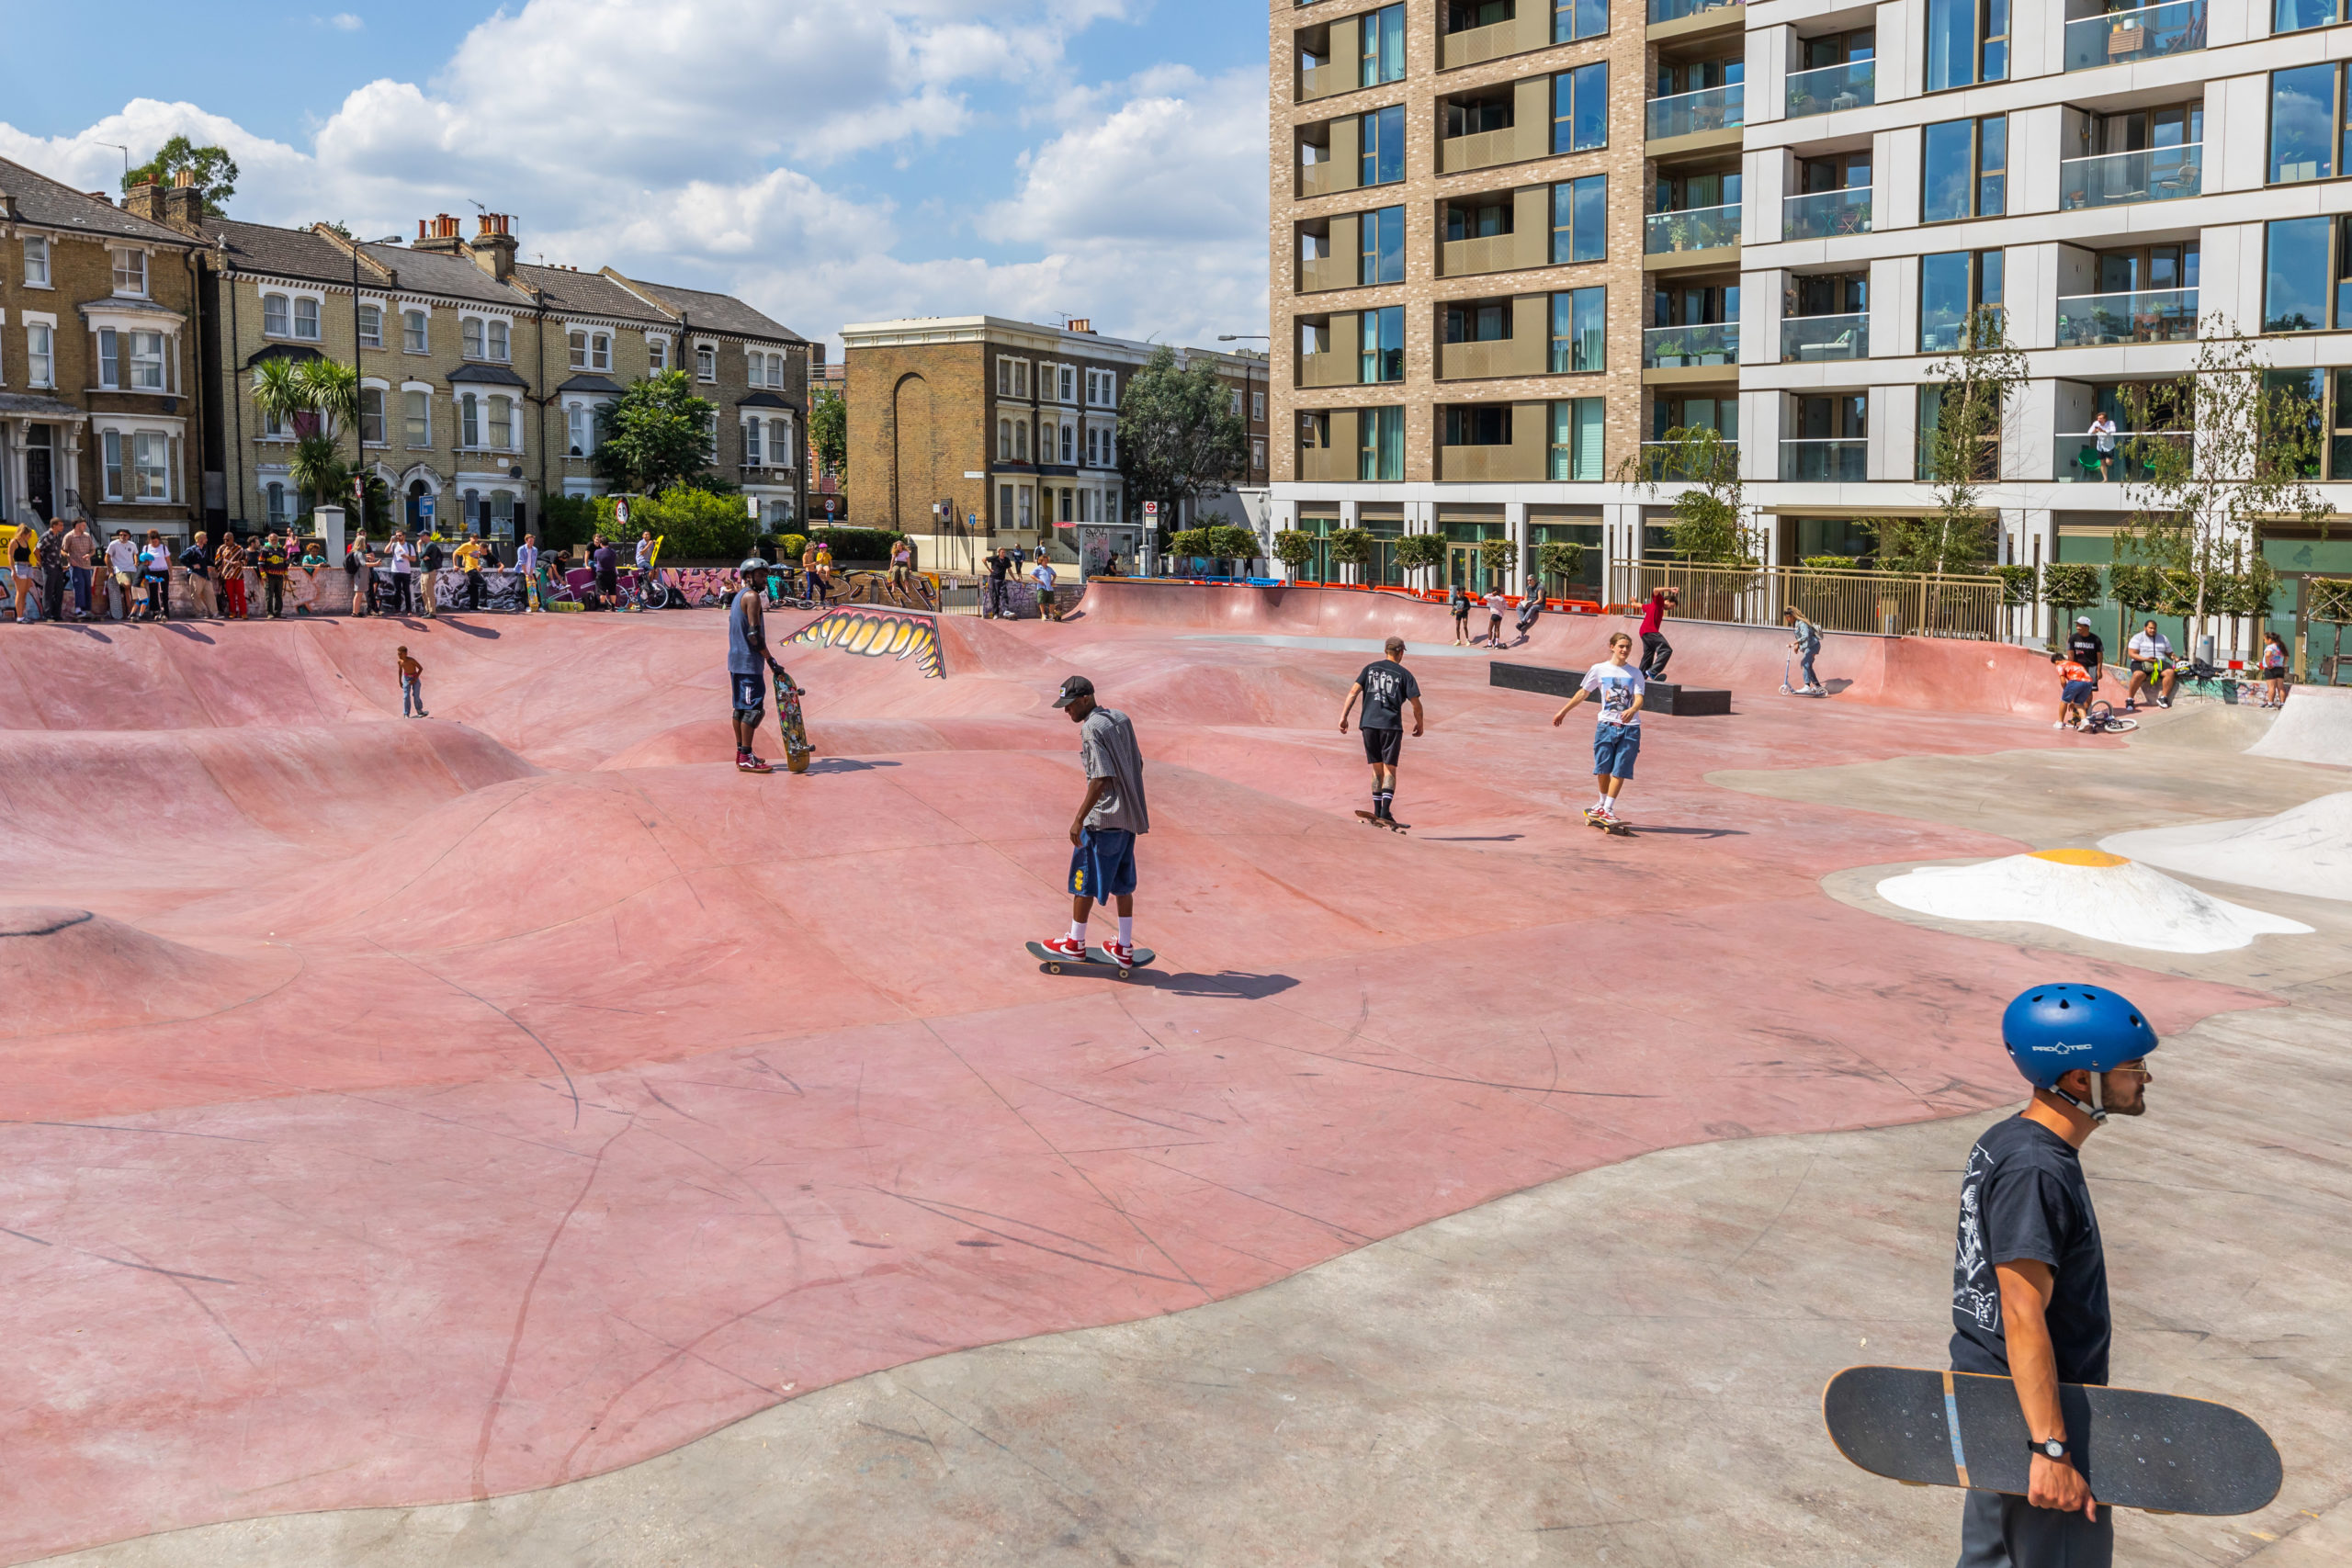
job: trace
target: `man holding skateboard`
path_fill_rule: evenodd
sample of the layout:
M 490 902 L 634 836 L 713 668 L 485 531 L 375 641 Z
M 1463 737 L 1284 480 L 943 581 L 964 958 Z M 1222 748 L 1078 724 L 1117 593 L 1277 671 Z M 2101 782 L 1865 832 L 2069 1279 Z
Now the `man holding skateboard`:
M 1971 1148 L 1963 1180 L 1954 1261 L 1952 1370 L 2012 1379 L 2032 1450 L 2026 1496 L 1972 1489 L 1964 1504 L 1960 1568 L 2106 1568 L 2114 1553 L 2112 1510 L 2097 1505 L 2076 1464 L 2058 1392 L 2060 1383 L 2106 1384 L 2112 1330 L 2101 1237 L 2077 1151 L 2109 1115 L 2143 1115 L 2155 1033 L 2128 1000 L 2100 986 L 2052 985 L 2030 988 L 2012 1001 L 2003 1017 L 2003 1044 L 2034 1092 L 2025 1110 L 1991 1126 Z
M 1114 897 L 1119 935 L 1102 944 L 1105 954 L 1123 970 L 1134 966 L 1133 895 L 1136 883 L 1135 840 L 1149 829 L 1140 754 L 1128 716 L 1098 705 L 1091 681 L 1080 675 L 1065 679 L 1054 705 L 1080 728 L 1080 752 L 1088 785 L 1068 834 L 1074 850 L 1071 860 L 1072 924 L 1067 936 L 1039 944 L 1051 959 L 1087 960 L 1087 927 L 1095 902 Z
M 1396 778 L 1403 738 L 1402 709 L 1409 702 L 1413 715 L 1413 737 L 1422 736 L 1423 715 L 1417 678 L 1402 664 L 1406 645 L 1402 637 L 1391 637 L 1385 641 L 1384 658 L 1363 668 L 1350 691 L 1338 723 L 1343 736 L 1359 696 L 1363 703 L 1360 727 L 1366 758 L 1373 771 L 1373 809 L 1356 814 L 1364 820 L 1401 832 L 1407 828 L 1392 817 Z
M 729 627 L 728 666 L 732 694 L 732 721 L 738 744 L 736 764 L 741 772 L 769 774 L 774 769 L 755 754 L 757 730 L 764 713 L 765 694 L 762 668 L 783 677 L 783 668 L 768 651 L 764 637 L 763 594 L 769 564 L 755 558 L 746 558 L 738 569 L 741 586 L 728 608 Z

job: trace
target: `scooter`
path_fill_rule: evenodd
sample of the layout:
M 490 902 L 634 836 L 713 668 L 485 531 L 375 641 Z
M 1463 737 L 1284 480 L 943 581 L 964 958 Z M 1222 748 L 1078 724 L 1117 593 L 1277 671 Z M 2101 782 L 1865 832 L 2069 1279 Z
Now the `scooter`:
M 1793 659 L 1793 652 L 1784 657 L 1783 679 L 1780 688 L 1781 694 L 1815 698 L 1826 698 L 1826 690 L 1793 687 L 1790 684 L 1789 677 Z

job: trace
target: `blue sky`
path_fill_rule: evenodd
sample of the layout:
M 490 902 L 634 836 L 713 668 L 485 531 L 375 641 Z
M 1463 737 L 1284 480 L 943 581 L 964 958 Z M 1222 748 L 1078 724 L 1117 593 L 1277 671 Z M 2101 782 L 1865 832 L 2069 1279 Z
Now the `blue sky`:
M 1101 330 L 1184 343 L 1265 328 L 1265 13 L 1258 0 L 531 0 L 501 7 L 429 0 L 319 6 L 163 5 L 119 0 L 105 8 L 108 32 L 140 39 L 137 50 L 91 50 L 87 9 L 0 0 L 13 57 L 45 62 L 40 72 L 15 72 L 0 108 L 0 153 L 91 189 L 119 180 L 121 141 L 141 160 L 175 130 L 229 146 L 243 168 L 232 215 L 288 225 L 336 217 L 370 234 L 414 231 L 417 218 L 484 207 L 516 213 L 526 255 L 734 290 L 811 337 L 830 335 L 847 321 L 986 310 L 1036 319 L 1088 314 Z

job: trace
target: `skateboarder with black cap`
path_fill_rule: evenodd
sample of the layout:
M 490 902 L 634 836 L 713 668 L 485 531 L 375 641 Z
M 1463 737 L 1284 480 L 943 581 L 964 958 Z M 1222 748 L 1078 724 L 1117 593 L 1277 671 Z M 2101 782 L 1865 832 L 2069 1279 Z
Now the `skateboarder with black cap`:
M 1092 682 L 1081 675 L 1065 679 L 1054 704 L 1080 727 L 1080 752 L 1088 785 L 1068 834 L 1073 848 L 1069 877 L 1073 917 L 1068 935 L 1037 945 L 1051 958 L 1084 961 L 1088 958 L 1086 927 L 1095 902 L 1115 898 L 1119 935 L 1102 944 L 1102 952 L 1123 970 L 1136 964 L 1133 934 L 1133 895 L 1136 885 L 1136 838 L 1149 830 L 1140 754 L 1130 718 L 1125 714 L 1098 705 Z
M 1373 809 L 1357 815 L 1366 820 L 1401 832 L 1407 826 L 1395 820 L 1392 809 L 1403 734 L 1402 709 L 1409 703 L 1413 713 L 1413 737 L 1418 738 L 1423 733 L 1423 716 L 1417 678 L 1404 665 L 1405 641 L 1393 636 L 1385 640 L 1384 658 L 1364 667 L 1350 690 L 1338 724 L 1343 736 L 1359 696 L 1363 703 L 1360 727 L 1366 759 L 1373 771 Z
M 2033 987 L 2011 1001 L 2002 1019 L 2003 1044 L 2034 1092 L 2025 1110 L 1989 1127 L 1972 1148 L 1963 1178 L 1955 1258 L 1951 1365 L 1955 1371 L 2008 1376 L 2014 1382 L 2032 1449 L 2027 1495 L 1971 1490 L 1964 1505 L 1959 1568 L 2107 1568 L 2114 1557 L 2113 1511 L 2096 1503 L 2073 1458 L 2058 1384 L 2107 1384 L 2111 1330 L 2102 1241 L 2078 1153 L 2084 1142 L 2110 1116 L 2141 1116 L 2151 1075 L 2144 1063 L 2159 1041 L 2136 1007 L 2104 987 L 2068 984 Z
M 741 773 L 772 773 L 771 766 L 755 753 L 757 731 L 764 711 L 765 689 L 761 669 L 783 675 L 782 668 L 770 652 L 765 640 L 763 598 L 769 564 L 751 557 L 738 568 L 741 587 L 729 605 L 729 642 L 728 667 L 732 695 L 732 720 L 737 744 L 736 764 Z

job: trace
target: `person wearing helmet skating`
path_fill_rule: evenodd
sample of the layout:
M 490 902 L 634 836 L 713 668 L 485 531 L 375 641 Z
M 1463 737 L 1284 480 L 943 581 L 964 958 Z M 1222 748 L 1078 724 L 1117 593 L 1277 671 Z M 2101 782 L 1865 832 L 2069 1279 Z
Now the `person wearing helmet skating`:
M 755 754 L 757 730 L 764 714 L 765 688 L 762 668 L 782 675 L 782 667 L 768 651 L 764 637 L 763 593 L 770 564 L 753 558 L 743 560 L 738 570 L 741 586 L 729 606 L 729 642 L 728 667 L 732 693 L 732 721 L 738 744 L 736 764 L 741 772 L 769 773 L 774 770 Z
M 2106 1384 L 2111 1330 L 2102 1241 L 2077 1151 L 2107 1117 L 2143 1115 L 2156 1034 L 2130 1001 L 2098 985 L 2035 986 L 2014 999 L 2003 1016 L 2003 1041 L 2013 1062 L 2034 1089 L 2028 1106 L 1985 1130 L 1970 1151 L 1962 1184 L 1955 1257 L 1951 1365 L 1956 1371 L 2007 1376 L 2015 1384 L 2033 1451 L 2026 1496 L 1971 1490 L 1964 1505 L 1959 1568 L 2105 1568 L 2113 1558 L 2112 1510 L 2097 1505 L 2073 1459 L 2078 1435 L 2067 1432 L 2058 1393 L 2060 1383 Z

